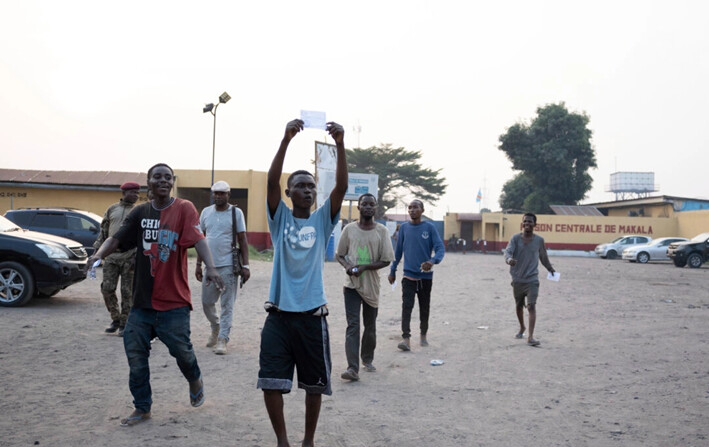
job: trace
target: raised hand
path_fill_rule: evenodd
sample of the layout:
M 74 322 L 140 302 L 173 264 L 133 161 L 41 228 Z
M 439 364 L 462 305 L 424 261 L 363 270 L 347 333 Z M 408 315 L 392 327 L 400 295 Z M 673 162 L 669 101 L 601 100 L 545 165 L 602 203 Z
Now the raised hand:
M 344 139 L 344 128 L 336 122 L 327 122 L 327 131 L 331 137 L 335 140 L 336 143 L 343 143 Z
M 304 129 L 304 121 L 298 119 L 294 119 L 288 123 L 285 130 L 284 139 L 289 141 L 299 132 Z

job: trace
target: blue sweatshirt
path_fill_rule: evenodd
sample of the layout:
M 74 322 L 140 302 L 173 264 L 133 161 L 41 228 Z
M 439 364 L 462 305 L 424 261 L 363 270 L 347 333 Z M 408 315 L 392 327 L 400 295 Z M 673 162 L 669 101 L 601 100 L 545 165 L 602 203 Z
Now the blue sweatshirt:
M 432 279 L 433 275 L 433 271 L 425 272 L 421 271 L 421 265 L 423 262 L 430 261 L 434 264 L 439 264 L 442 260 L 445 253 L 444 244 L 434 225 L 429 222 L 425 221 L 415 225 L 409 222 L 402 224 L 399 230 L 399 234 L 395 251 L 395 259 L 393 263 L 392 261 L 390 275 L 395 275 L 397 268 L 403 254 L 404 256 L 404 265 L 403 269 L 405 277 L 420 279 Z M 435 255 L 432 257 L 432 251 Z

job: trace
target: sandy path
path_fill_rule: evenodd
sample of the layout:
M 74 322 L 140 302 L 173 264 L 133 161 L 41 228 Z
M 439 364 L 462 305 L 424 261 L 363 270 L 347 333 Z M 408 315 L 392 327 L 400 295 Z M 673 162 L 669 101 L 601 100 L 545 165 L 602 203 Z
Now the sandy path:
M 344 352 L 344 313 L 341 288 L 344 273 L 337 263 L 326 263 L 326 285 L 330 303 L 334 395 L 324 398 L 316 442 L 321 446 L 709 446 L 709 267 L 693 270 L 665 264 L 640 265 L 596 259 L 556 257 L 551 260 L 562 276 L 560 284 L 542 280 L 537 335 L 543 346 L 534 349 L 513 338 L 516 325 L 507 269 L 499 255 L 449 254 L 435 272 L 429 348 L 419 348 L 417 336 L 411 353 L 401 353 L 395 348 L 400 335 L 400 290 L 384 289 L 378 322 L 377 373 L 361 372 L 361 382 L 347 384 L 338 378 L 346 364 Z M 209 329 L 201 310 L 199 284 L 193 281 L 192 337 L 206 384 L 207 403 L 196 410 L 189 406 L 187 385 L 163 344 L 155 343 L 152 355 L 153 420 L 130 429 L 121 428 L 117 422 L 133 408 L 127 382 L 127 365 L 120 338 L 102 334 L 109 319 L 100 297 L 99 283 L 87 280 L 50 299 L 36 299 L 23 309 L 0 308 L 0 375 L 2 382 L 0 438 L 1 446 L 271 446 L 276 444 L 256 383 L 260 329 L 265 316 L 261 306 L 267 295 L 270 263 L 252 262 L 253 280 L 240 292 L 228 356 L 217 356 L 204 346 Z M 303 430 L 303 392 L 294 390 L 285 400 L 291 445 L 297 445 Z M 432 358 L 446 361 L 443 366 L 430 366 Z M 412 327 L 417 329 L 419 313 L 415 309 Z

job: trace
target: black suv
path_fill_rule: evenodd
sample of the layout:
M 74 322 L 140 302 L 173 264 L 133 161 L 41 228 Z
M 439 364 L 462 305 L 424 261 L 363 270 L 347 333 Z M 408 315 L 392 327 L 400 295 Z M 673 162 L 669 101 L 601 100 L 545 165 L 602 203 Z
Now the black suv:
M 709 261 L 709 232 L 697 235 L 689 241 L 672 243 L 668 246 L 667 253 L 668 257 L 673 261 L 675 266 L 679 267 L 683 267 L 688 264 L 692 268 L 699 268 L 705 262 Z
M 4 216 L 24 229 L 51 234 L 80 242 L 89 256 L 94 252 L 93 245 L 98 236 L 102 217 L 86 211 L 62 208 L 23 208 L 7 211 Z
M 0 215 L 0 306 L 15 307 L 24 305 L 35 295 L 51 296 L 71 285 L 85 279 L 84 269 L 87 261 L 87 255 L 80 243 L 48 234 L 24 230 Z

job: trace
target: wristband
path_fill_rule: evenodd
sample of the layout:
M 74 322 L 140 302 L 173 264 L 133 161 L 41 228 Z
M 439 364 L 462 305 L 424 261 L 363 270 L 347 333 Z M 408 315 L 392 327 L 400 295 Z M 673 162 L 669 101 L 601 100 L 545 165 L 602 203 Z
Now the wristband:
M 250 269 L 250 267 L 247 263 L 246 265 L 242 265 L 242 268 L 249 269 Z

